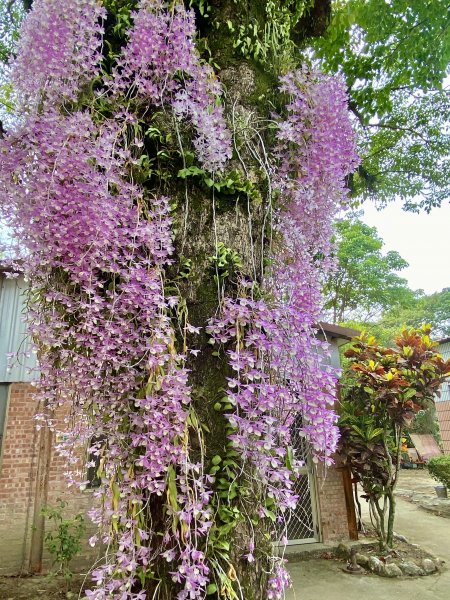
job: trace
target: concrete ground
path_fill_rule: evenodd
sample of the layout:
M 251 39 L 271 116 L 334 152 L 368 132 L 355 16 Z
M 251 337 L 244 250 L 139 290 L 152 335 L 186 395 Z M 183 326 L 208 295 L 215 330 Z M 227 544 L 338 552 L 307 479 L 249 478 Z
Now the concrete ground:
M 434 481 L 429 475 L 427 470 L 401 470 L 399 482 L 396 492 L 396 495 L 416 504 L 423 509 L 443 517 L 450 518 L 450 498 L 442 499 L 438 498 L 434 489 L 438 482 Z
M 448 564 L 441 573 L 420 578 L 385 579 L 374 575 L 350 575 L 341 571 L 345 564 L 335 560 L 313 559 L 300 562 L 291 562 L 288 566 L 291 575 L 293 586 L 286 594 L 286 600 L 450 600 L 450 520 L 426 512 L 414 505 L 398 497 L 397 503 L 396 532 L 405 536 L 409 542 L 418 544 L 433 555 L 444 560 Z
M 429 474 L 427 468 L 422 469 L 401 469 L 399 475 L 399 479 L 397 487 L 397 491 L 409 491 L 415 493 L 420 493 L 436 497 L 434 487 L 439 484 Z

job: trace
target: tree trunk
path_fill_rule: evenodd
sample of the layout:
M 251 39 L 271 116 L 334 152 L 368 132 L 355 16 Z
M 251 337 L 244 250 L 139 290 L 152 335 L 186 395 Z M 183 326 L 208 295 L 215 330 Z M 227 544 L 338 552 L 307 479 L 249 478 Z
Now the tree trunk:
M 395 461 L 393 466 L 394 470 L 392 481 L 388 496 L 389 500 L 389 511 L 387 531 L 387 546 L 392 549 L 394 541 L 394 525 L 396 505 L 395 490 L 397 484 L 401 461 L 401 450 L 403 426 L 399 425 L 396 429 L 396 433 L 397 443 Z
M 224 36 L 200 19 L 201 35 L 205 36 L 219 69 L 218 75 L 225 89 L 225 109 L 230 128 L 235 130 L 235 143 L 239 150 L 240 159 L 229 165 L 230 170 L 237 170 L 259 187 L 262 200 L 258 202 L 238 195 L 225 196 L 207 189 L 200 183 L 173 178 L 168 191 L 177 201 L 174 275 L 180 264 L 180 259 L 191 261 L 189 277 L 177 282 L 180 296 L 185 298 L 189 324 L 202 328 L 194 343 L 200 353 L 190 357 L 188 364 L 194 409 L 203 427 L 204 450 L 206 472 L 212 467 L 212 457 L 226 457 L 228 422 L 223 413 L 217 410 L 217 403 L 227 394 L 227 376 L 231 375 L 226 354 L 222 352 L 217 357 L 217 349 L 211 345 L 205 329 L 210 319 L 217 315 L 222 292 L 218 286 L 211 257 L 216 255 L 219 242 L 238 253 L 242 265 L 239 276 L 247 276 L 260 282 L 261 276 L 263 247 L 266 242 L 265 217 L 269 202 L 267 181 L 261 177 L 261 166 L 252 154 L 252 150 L 262 154 L 262 144 L 269 144 L 266 132 L 259 127 L 258 122 L 269 119 L 271 106 L 267 101 L 276 94 L 277 79 L 263 71 L 260 66 L 247 59 L 235 57 L 232 35 Z M 271 569 L 269 558 L 273 553 L 270 531 L 258 525 L 255 529 L 257 503 L 254 499 L 261 496 L 261 489 L 249 489 L 248 466 L 241 465 L 236 478 L 238 491 L 243 485 L 244 493 L 226 504 L 227 509 L 238 508 L 247 518 L 239 519 L 228 535 L 229 550 L 224 550 L 218 560 L 220 567 L 233 583 L 236 598 L 243 600 L 264 600 L 267 596 L 268 577 Z M 158 581 L 147 585 L 148 597 L 152 598 L 157 588 L 159 600 L 174 600 L 178 587 L 172 582 L 166 560 L 161 559 Z M 240 9 L 232 0 L 214 3 L 211 7 L 211 22 L 214 18 L 224 22 L 231 18 L 237 22 L 236 11 Z M 246 11 L 260 20 L 262 15 L 259 3 L 249 3 Z M 254 561 L 249 562 L 243 557 L 249 553 L 250 543 L 255 545 Z M 233 294 L 237 276 L 226 283 L 228 293 Z M 217 526 L 226 524 L 217 514 L 214 521 Z M 207 595 L 213 599 L 222 597 L 219 589 L 215 594 Z M 195 449 L 195 433 L 190 442 Z
M 380 499 L 371 499 L 370 501 L 372 509 L 372 513 L 375 517 L 375 522 L 373 523 L 378 537 L 380 551 L 383 552 L 386 550 L 386 525 L 385 518 L 386 520 L 387 501 L 385 496 L 383 499 L 383 506 L 380 506 Z
M 386 543 L 388 548 L 392 548 L 393 546 L 394 521 L 395 517 L 395 512 L 396 506 L 394 493 L 392 488 L 388 496 L 389 502 L 388 521 L 387 526 Z
M 251 213 L 246 205 L 231 203 L 214 214 L 215 206 L 206 198 L 194 190 L 189 190 L 190 201 L 189 214 L 189 229 L 182 254 L 193 262 L 192 272 L 188 281 L 180 286 L 180 290 L 186 301 L 190 324 L 203 329 L 195 345 L 202 350 L 196 357 L 192 357 L 188 366 L 191 370 L 190 382 L 192 387 L 193 405 L 201 423 L 206 426 L 204 431 L 205 463 L 207 469 L 212 467 L 212 458 L 218 456 L 225 458 L 227 449 L 227 428 L 228 422 L 223 414 L 215 409 L 215 405 L 227 394 L 227 376 L 231 376 L 227 363 L 226 353 L 217 356 L 216 349 L 209 344 L 205 328 L 209 320 L 217 314 L 219 301 L 217 285 L 209 258 L 216 253 L 216 242 L 221 242 L 238 253 L 249 274 L 253 270 L 249 229 L 250 222 L 254 231 L 261 231 L 262 210 L 258 208 Z M 267 585 L 268 566 L 262 557 L 271 553 L 264 530 L 252 532 L 248 521 L 241 521 L 231 533 L 230 542 L 229 564 L 223 563 L 224 571 L 234 569 L 236 580 L 240 583 L 242 598 L 249 600 L 264 599 Z M 255 538 L 255 545 L 261 551 L 261 558 L 250 565 L 242 558 L 247 552 L 252 533 Z M 249 519 L 255 507 L 250 498 L 245 510 Z M 259 257 L 261 252 L 259 238 L 254 242 Z M 238 478 L 238 487 L 246 478 L 243 472 Z M 233 77 L 238 74 L 233 69 L 228 76 Z M 235 505 L 246 500 L 237 498 Z M 178 238 L 178 247 L 183 242 Z M 167 600 L 175 597 L 169 594 Z M 256 489 L 252 496 L 257 497 Z M 227 508 L 233 508 L 231 502 Z M 185 217 L 180 213 L 180 220 Z

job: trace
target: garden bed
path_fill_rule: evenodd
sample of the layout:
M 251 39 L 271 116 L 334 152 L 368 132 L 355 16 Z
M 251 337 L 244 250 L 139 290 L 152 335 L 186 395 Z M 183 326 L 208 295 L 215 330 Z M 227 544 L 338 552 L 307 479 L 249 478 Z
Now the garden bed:
M 421 577 L 436 573 L 443 568 L 444 562 L 429 553 L 416 544 L 409 543 L 403 536 L 397 536 L 394 549 L 381 553 L 377 542 L 365 542 L 363 537 L 359 546 L 353 549 L 345 544 L 340 544 L 335 553 L 337 557 L 347 564 L 343 569 L 349 572 L 363 575 L 369 573 L 384 577 Z M 370 529 L 366 533 L 368 537 L 374 535 Z M 352 563 L 358 567 L 349 567 Z

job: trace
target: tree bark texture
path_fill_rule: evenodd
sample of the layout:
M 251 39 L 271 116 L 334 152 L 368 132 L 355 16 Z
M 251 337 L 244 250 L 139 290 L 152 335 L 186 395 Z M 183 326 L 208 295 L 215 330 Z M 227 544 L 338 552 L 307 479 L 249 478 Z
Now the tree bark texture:
M 239 171 L 245 179 L 249 178 L 261 193 L 258 202 L 243 195 L 229 195 L 213 192 L 191 178 L 181 183 L 174 178 L 169 183 L 167 193 L 177 200 L 175 259 L 190 260 L 190 276 L 178 283 L 180 294 L 186 301 L 189 322 L 202 330 L 195 343 L 199 354 L 190 358 L 188 364 L 194 409 L 201 423 L 206 426 L 203 432 L 206 471 L 211 465 L 211 460 L 215 455 L 223 456 L 227 443 L 227 419 L 213 407 L 227 392 L 227 376 L 231 376 L 225 352 L 217 356 L 216 348 L 210 345 L 205 329 L 209 320 L 218 314 L 220 293 L 211 259 L 220 243 L 238 254 L 242 264 L 241 274 L 261 283 L 262 271 L 262 258 L 268 235 L 269 185 L 261 163 L 264 158 L 265 146 L 270 147 L 267 124 L 277 92 L 277 78 L 266 73 L 257 63 L 236 56 L 231 35 L 225 36 L 199 18 L 200 34 L 205 37 L 219 68 L 218 76 L 225 90 L 225 107 L 228 124 L 233 133 L 237 158 L 232 159 L 226 171 Z M 222 564 L 229 578 L 235 582 L 236 597 L 247 600 L 263 600 L 267 594 L 268 575 L 271 566 L 267 557 L 273 554 L 270 532 L 265 529 L 254 530 L 251 517 L 256 509 L 255 497 L 261 496 L 261 490 L 248 490 L 248 482 L 256 479 L 242 471 L 238 476 L 238 485 L 245 480 L 247 486 L 242 496 L 229 502 L 227 508 L 238 504 L 247 517 L 239 522 L 229 535 L 229 564 Z M 211 3 L 211 18 L 225 22 L 229 19 L 237 20 L 238 4 L 228 0 Z M 171 600 L 177 595 L 167 574 L 158 590 L 160 599 Z M 261 19 L 264 3 L 247 3 L 245 14 Z M 250 539 L 255 542 L 255 561 L 250 563 L 242 556 L 247 554 Z M 228 291 L 232 296 L 234 281 L 224 284 L 231 287 Z M 221 598 L 219 589 L 211 598 Z M 195 449 L 195 433 L 191 443 Z M 162 563 L 160 568 L 167 570 L 167 566 Z M 154 592 L 156 588 L 150 587 L 149 592 Z
M 225 103 L 228 122 L 235 134 L 235 141 L 242 163 L 236 159 L 229 165 L 229 170 L 237 170 L 257 184 L 261 192 L 261 202 L 257 204 L 248 198 L 220 195 L 188 183 L 188 190 L 178 189 L 179 206 L 176 245 L 176 253 L 191 260 L 192 269 L 189 277 L 180 287 L 181 294 L 186 300 L 190 324 L 203 328 L 195 346 L 201 351 L 190 362 L 193 405 L 201 423 L 207 426 L 204 436 L 205 464 L 210 466 L 212 457 L 224 454 L 227 441 L 225 416 L 213 408 L 227 392 L 227 376 L 231 376 L 225 352 L 215 356 L 216 348 L 209 344 L 205 328 L 209 320 L 218 314 L 219 294 L 214 269 L 209 258 L 215 255 L 217 244 L 221 243 L 238 253 L 243 266 L 242 274 L 261 281 L 261 260 L 266 240 L 265 217 L 268 207 L 267 182 L 261 175 L 261 168 L 250 152 L 251 145 L 260 155 L 262 151 L 261 143 L 268 143 L 266 135 L 257 123 L 270 117 L 268 105 L 261 101 L 275 93 L 275 82 L 256 65 L 246 60 L 232 59 L 232 39 L 217 38 L 212 30 L 207 36 L 209 46 L 213 49 L 216 62 L 221 66 L 218 75 L 225 89 Z M 235 580 L 238 597 L 247 600 L 261 600 L 265 599 L 270 566 L 264 556 L 272 554 L 268 530 L 251 531 L 251 516 L 256 507 L 252 498 L 258 494 L 258 490 L 247 490 L 246 495 L 235 501 L 240 503 L 248 518 L 240 522 L 230 533 L 230 565 L 228 575 Z M 220 2 L 212 9 L 225 21 L 237 9 L 233 2 Z M 248 552 L 248 544 L 252 538 L 257 549 L 254 562 L 249 563 L 242 556 Z M 168 585 L 166 600 L 174 598 Z M 245 479 L 244 472 L 239 479 Z
M 205 427 L 203 433 L 206 470 L 210 466 L 213 457 L 224 454 L 227 443 L 227 418 L 214 408 L 227 391 L 227 377 L 231 375 L 224 350 L 217 356 L 216 348 L 210 345 L 205 329 L 210 319 L 218 315 L 221 292 L 234 296 L 237 276 L 224 283 L 224 290 L 218 289 L 211 257 L 215 255 L 219 243 L 236 252 L 242 265 L 239 275 L 260 283 L 263 277 L 264 255 L 270 236 L 270 218 L 271 204 L 269 175 L 266 157 L 274 143 L 273 131 L 267 124 L 283 102 L 278 91 L 278 75 L 262 67 L 260 62 L 239 55 L 235 50 L 233 34 L 224 27 L 214 27 L 212 23 L 248 23 L 255 21 L 264 26 L 265 0 L 249 1 L 219 0 L 210 3 L 208 20 L 197 14 L 198 35 L 206 41 L 224 90 L 225 115 L 233 135 L 234 155 L 224 173 L 238 171 L 245 180 L 250 180 L 259 193 L 256 198 L 244 194 L 215 192 L 193 178 L 182 180 L 170 179 L 166 193 L 177 200 L 175 259 L 190 261 L 190 275 L 177 283 L 180 295 L 185 299 L 189 322 L 202 330 L 195 343 L 200 352 L 188 362 L 194 410 Z M 245 472 L 252 467 L 244 464 L 237 478 L 238 487 L 242 484 L 242 495 L 228 503 L 226 509 L 232 509 L 235 504 L 246 516 L 229 533 L 229 563 L 222 565 L 235 584 L 236 597 L 243 600 L 264 600 L 267 596 L 267 587 L 271 565 L 273 527 L 251 524 L 262 522 L 256 518 L 257 499 L 262 493 L 256 478 Z M 316 0 L 312 9 L 304 14 L 293 35 L 297 40 L 324 33 L 330 14 L 330 0 Z M 158 590 L 160 599 L 171 600 L 176 595 L 167 575 Z M 243 556 L 248 553 L 250 540 L 255 545 L 254 562 L 248 562 Z M 221 589 L 210 597 L 220 599 Z M 191 443 L 195 449 L 195 433 Z

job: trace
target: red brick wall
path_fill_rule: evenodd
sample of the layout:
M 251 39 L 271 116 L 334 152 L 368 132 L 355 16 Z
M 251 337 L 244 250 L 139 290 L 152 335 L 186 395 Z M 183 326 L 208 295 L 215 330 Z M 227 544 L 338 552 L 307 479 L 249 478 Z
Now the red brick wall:
M 6 418 L 2 449 L 0 457 L 0 575 L 11 575 L 27 572 L 29 567 L 30 543 L 33 520 L 34 501 L 36 490 L 36 477 L 39 442 L 39 433 L 36 429 L 34 418 L 37 408 L 36 402 L 32 399 L 33 387 L 26 383 L 13 383 L 10 387 L 9 404 Z M 72 488 L 68 489 L 63 473 L 65 468 L 62 459 L 52 450 L 49 484 L 48 504 L 53 504 L 58 497 L 68 502 L 67 515 L 87 511 L 92 504 L 92 491 L 81 492 Z M 82 555 L 77 562 L 80 567 L 93 559 L 86 543 Z M 44 552 L 44 565 L 48 568 L 52 562 Z
M 438 418 L 440 426 L 440 430 L 443 446 L 444 451 L 446 454 L 450 454 L 450 399 L 445 401 L 438 401 L 435 405 Z
M 0 464 L 0 575 L 11 575 L 27 572 L 29 567 L 30 543 L 33 520 L 33 512 L 36 489 L 37 455 L 39 446 L 39 432 L 36 431 L 33 417 L 37 409 L 36 404 L 32 397 L 33 387 L 25 383 L 15 383 L 10 385 L 10 396 Z M 325 468 L 319 465 L 317 479 L 317 487 L 320 523 L 323 542 L 349 539 L 347 516 L 343 484 L 342 471 L 335 467 Z M 48 504 L 54 504 L 58 497 L 68 502 L 67 514 L 87 511 L 93 503 L 92 491 L 81 492 L 67 486 L 63 474 L 65 467 L 62 459 L 52 450 L 49 478 Z M 92 552 L 85 543 L 83 553 L 74 566 L 82 567 L 93 562 Z M 49 568 L 51 563 L 48 556 L 44 554 L 44 567 Z M 87 518 L 88 530 L 91 527 Z
M 323 542 L 344 541 L 349 540 L 349 533 L 342 472 L 338 465 L 326 468 L 320 464 L 317 470 L 317 485 L 320 515 L 320 522 Z

